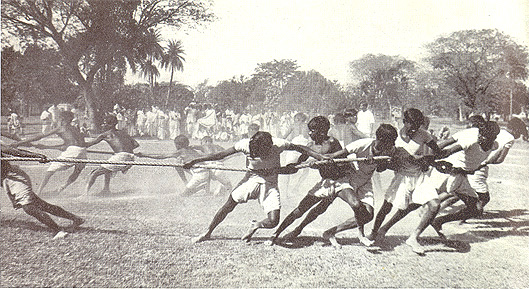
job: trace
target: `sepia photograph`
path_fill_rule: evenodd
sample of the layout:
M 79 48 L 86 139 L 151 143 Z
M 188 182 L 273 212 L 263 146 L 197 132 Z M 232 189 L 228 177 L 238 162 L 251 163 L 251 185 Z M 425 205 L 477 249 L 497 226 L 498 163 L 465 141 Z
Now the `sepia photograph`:
M 1 0 L 1 97 L 0 288 L 507 288 L 526 288 L 529 284 L 529 171 L 529 0 L 377 0 L 371 1 L 349 0 Z

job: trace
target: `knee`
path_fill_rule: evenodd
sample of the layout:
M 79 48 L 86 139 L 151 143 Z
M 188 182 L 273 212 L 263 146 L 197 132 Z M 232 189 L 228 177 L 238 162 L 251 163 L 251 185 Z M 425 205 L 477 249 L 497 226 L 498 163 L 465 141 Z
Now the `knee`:
M 268 219 L 270 226 L 270 227 L 274 227 L 278 225 L 280 220 L 280 216 L 279 211 L 273 211 L 268 214 Z
M 297 209 L 293 210 L 291 214 L 290 214 L 293 218 L 297 219 L 301 217 L 304 213 L 300 208 L 295 208 Z
M 32 204 L 28 204 L 26 205 L 22 205 L 22 209 L 25 210 L 23 211 L 29 215 L 34 216 L 38 214 L 41 211 L 36 205 Z
M 440 200 L 436 199 L 434 200 L 432 200 L 427 203 L 427 209 L 432 212 L 438 212 L 440 208 Z
M 392 208 L 392 204 L 390 202 L 386 201 L 384 201 L 384 202 L 381 208 L 380 207 L 380 212 L 381 212 L 385 215 L 389 214 Z

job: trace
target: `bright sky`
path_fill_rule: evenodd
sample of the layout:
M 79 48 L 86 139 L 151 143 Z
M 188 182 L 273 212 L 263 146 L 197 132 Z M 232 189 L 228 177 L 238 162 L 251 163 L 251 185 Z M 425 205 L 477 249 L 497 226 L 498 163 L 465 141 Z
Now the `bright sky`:
M 529 0 L 396 0 L 392 1 L 336 0 L 319 1 L 313 0 L 216 0 L 212 9 L 218 20 L 196 30 L 179 31 L 162 35 L 166 39 L 182 40 L 185 51 L 184 72 L 175 73 L 175 80 L 193 87 L 208 78 L 210 84 L 239 75 L 251 76 L 258 63 L 284 59 L 297 60 L 301 70 L 317 70 L 329 79 L 348 83 L 348 63 L 367 53 L 393 55 L 400 55 L 411 60 L 419 60 L 426 44 L 433 41 L 438 37 L 455 31 L 469 29 L 496 29 L 510 36 L 519 44 L 529 46 Z M 157 81 L 169 81 L 169 72 L 160 68 L 161 76 Z M 133 82 L 146 82 L 139 76 L 128 78 Z

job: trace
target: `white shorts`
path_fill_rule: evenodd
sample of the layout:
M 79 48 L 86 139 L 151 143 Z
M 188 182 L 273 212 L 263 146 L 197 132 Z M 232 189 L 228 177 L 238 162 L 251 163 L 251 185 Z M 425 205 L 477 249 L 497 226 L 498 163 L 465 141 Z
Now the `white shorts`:
M 109 161 L 113 162 L 130 161 L 134 161 L 135 157 L 134 154 L 127 152 L 118 152 L 111 156 L 108 160 Z M 122 171 L 120 172 L 126 173 L 132 166 L 133 165 L 128 165 L 108 164 L 103 164 L 100 166 L 110 171 L 115 172 Z
M 12 178 L 9 176 L 6 177 L 3 182 L 3 186 L 5 189 L 13 205 L 13 207 L 17 209 L 24 205 L 27 205 L 35 202 L 39 199 L 36 194 L 32 191 L 31 182 L 28 176 L 24 173 L 20 173 Z M 13 174 L 14 172 L 9 173 Z
M 309 190 L 308 194 L 319 198 L 334 197 L 341 191 L 345 189 L 349 189 L 354 190 L 352 186 L 349 184 L 348 177 L 346 177 L 338 180 L 324 179 L 315 184 L 311 190 Z
M 487 185 L 488 172 L 489 170 L 487 165 L 479 170 L 475 171 L 474 174 L 471 174 L 467 175 L 467 177 L 471 187 L 478 193 L 484 193 L 489 192 L 488 183 Z
M 450 194 L 460 194 L 470 196 L 468 197 L 478 198 L 478 197 L 475 191 L 470 185 L 466 175 L 460 174 L 455 174 L 451 175 L 442 173 L 436 170 L 432 170 L 431 175 L 419 186 L 415 190 L 421 193 L 425 190 L 435 189 L 439 193 L 446 192 Z
M 208 181 L 210 177 L 210 173 L 208 169 L 200 168 L 192 168 L 190 169 L 191 173 L 191 178 L 186 185 L 187 190 L 188 189 L 195 189 L 204 184 Z
M 431 186 L 425 186 L 420 190 L 415 190 L 418 187 L 428 179 L 428 174 L 424 173 L 420 173 L 416 175 L 404 175 L 396 172 L 385 194 L 385 200 L 391 203 L 398 209 L 406 209 L 411 204 L 417 204 L 422 205 L 438 197 L 437 191 Z
M 273 184 L 269 182 L 267 182 L 262 178 L 258 176 L 252 175 L 249 179 L 241 184 L 232 191 L 231 196 L 235 202 L 240 203 L 244 203 L 248 201 L 248 200 L 257 199 L 263 208 L 265 213 L 280 209 L 280 196 L 277 184 Z
M 368 181 L 363 184 L 359 186 L 355 186 L 354 182 L 351 179 L 350 184 L 353 188 L 353 191 L 356 197 L 363 203 L 368 205 L 372 207 L 374 207 L 374 198 L 373 187 L 371 179 L 368 180 Z
M 60 154 L 59 158 L 74 159 L 87 159 L 87 152 L 86 148 L 82 147 L 74 146 L 68 146 L 66 150 Z M 81 163 L 70 163 L 56 162 L 52 162 L 46 171 L 53 172 L 65 170 L 73 166 L 83 167 L 87 164 Z

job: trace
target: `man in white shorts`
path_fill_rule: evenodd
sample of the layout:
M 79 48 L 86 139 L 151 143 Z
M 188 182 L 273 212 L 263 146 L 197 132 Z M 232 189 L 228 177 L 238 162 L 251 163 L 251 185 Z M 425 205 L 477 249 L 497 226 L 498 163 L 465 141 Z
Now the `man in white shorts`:
M 114 152 L 114 155 L 107 160 L 110 162 L 115 162 L 134 161 L 134 154 L 133 150 L 139 146 L 137 142 L 123 130 L 115 129 L 118 122 L 116 117 L 112 115 L 106 115 L 102 127 L 104 132 L 100 134 L 92 141 L 87 143 L 87 147 L 94 145 L 104 140 L 108 143 Z M 100 194 L 110 193 L 110 181 L 112 174 L 120 171 L 125 174 L 131 167 L 131 165 L 111 164 L 102 164 L 101 166 L 90 173 L 89 179 L 86 188 L 86 195 L 88 195 L 90 189 L 99 175 L 104 175 L 105 177 L 104 187 Z
M 498 143 L 498 149 L 492 152 L 488 158 L 481 164 L 479 169 L 474 172 L 474 173 L 467 176 L 470 184 L 477 194 L 480 201 L 481 209 L 490 201 L 490 195 L 487 182 L 488 174 L 488 164 L 499 164 L 503 162 L 507 155 L 515 140 L 522 136 L 528 137 L 528 132 L 524 122 L 518 118 L 514 117 L 508 123 L 506 129 L 501 129 L 496 138 L 496 142 Z
M 488 121 L 484 125 L 478 128 L 471 128 L 460 131 L 448 139 L 439 143 L 439 147 L 443 149 L 443 155 L 449 156 L 442 161 L 448 164 L 447 168 L 433 170 L 428 180 L 422 183 L 416 190 L 429 190 L 434 187 L 440 195 L 439 197 L 442 202 L 452 196 L 457 196 L 465 203 L 466 207 L 453 213 L 436 217 L 431 224 L 439 235 L 443 237 L 441 230 L 444 223 L 458 220 L 462 220 L 478 216 L 482 214 L 482 208 L 479 204 L 479 199 L 474 189 L 470 186 L 467 175 L 478 169 L 482 162 L 486 160 L 491 153 L 498 148 L 498 143 L 494 141 L 500 130 L 496 122 Z
M 46 133 L 41 133 L 27 139 L 17 142 L 13 144 L 14 147 L 29 143 L 53 135 L 57 135 L 62 139 L 64 143 L 60 145 L 52 146 L 37 144 L 36 146 L 40 148 L 61 148 L 65 147 L 65 150 L 60 154 L 59 158 L 76 159 L 87 159 L 86 145 L 84 137 L 79 130 L 71 125 L 74 115 L 71 111 L 60 111 L 59 118 L 59 126 Z M 66 184 L 60 187 L 59 192 L 63 191 L 68 186 L 76 180 L 86 165 L 83 163 L 52 162 L 48 168 L 43 180 L 38 189 L 38 194 L 40 195 L 52 176 L 58 171 L 62 171 L 74 166 L 74 170 L 67 180 Z
M 353 190 L 349 183 L 350 176 L 353 170 L 352 163 L 329 163 L 317 167 L 322 178 L 307 194 L 300 202 L 298 206 L 287 216 L 276 230 L 267 243 L 271 245 L 275 244 L 280 234 L 297 219 L 303 216 L 304 213 L 317 204 L 320 213 L 323 213 L 336 197 L 340 197 L 347 202 L 348 198 L 344 197 L 342 191 L 347 190 Z M 309 148 L 321 154 L 333 153 L 343 149 L 338 139 L 328 135 L 330 124 L 329 120 L 323 116 L 317 116 L 310 120 L 308 124 L 309 134 L 312 140 L 308 145 Z M 303 223 L 299 227 L 285 236 L 285 239 L 291 239 L 297 237 L 305 226 Z M 307 160 L 307 155 L 298 156 L 297 163 L 290 164 L 295 165 Z M 314 220 L 304 219 L 303 222 L 308 224 Z M 337 157 L 346 158 L 347 153 Z M 346 194 L 353 194 L 351 192 Z
M 418 237 L 430 223 L 432 219 L 437 213 L 439 209 L 438 193 L 433 189 L 429 191 L 423 190 L 417 194 L 415 188 L 427 179 L 428 171 L 429 166 L 421 161 L 427 150 L 431 150 L 435 154 L 440 154 L 441 151 L 434 140 L 432 135 L 423 128 L 426 119 L 420 110 L 413 108 L 409 108 L 404 112 L 403 127 L 399 132 L 399 136 L 396 141 L 395 146 L 399 148 L 403 148 L 411 157 L 399 163 L 395 170 L 395 174 L 386 192 L 384 202 L 377 214 L 372 232 L 369 236 L 370 240 L 382 239 L 391 227 L 403 218 L 409 213 L 424 205 L 426 209 L 418 225 L 414 231 L 405 242 L 418 254 L 423 254 L 424 250 L 418 242 Z M 381 226 L 386 215 L 390 212 L 393 207 L 398 209 L 388 222 Z M 430 155 L 432 161 L 434 156 Z
M 352 208 L 355 216 L 338 225 L 327 230 L 323 233 L 323 238 L 327 239 L 334 247 L 338 248 L 342 247 L 335 238 L 335 234 L 342 231 L 358 227 L 359 237 L 359 241 L 366 246 L 370 246 L 373 242 L 365 237 L 364 225 L 373 219 L 374 197 L 372 186 L 371 178 L 375 170 L 382 171 L 386 169 L 390 163 L 386 161 L 364 161 L 358 163 L 358 169 L 350 175 L 349 184 L 345 189 L 341 190 L 342 194 L 340 197 L 346 201 Z M 342 155 L 354 154 L 360 158 L 371 158 L 377 156 L 396 156 L 396 149 L 394 145 L 397 137 L 397 132 L 395 128 L 388 124 L 381 124 L 376 133 L 376 139 L 367 138 L 358 140 L 348 144 L 344 149 L 334 152 L 328 156 L 335 158 Z M 303 228 L 325 211 L 329 204 L 322 202 L 315 207 L 310 211 L 302 222 L 293 232 L 301 232 Z M 316 186 L 313 194 L 317 194 L 319 190 Z M 321 185 L 325 185 L 326 179 Z M 335 199 L 336 195 L 331 201 Z
M 58 226 L 57 224 L 47 213 L 63 218 L 71 220 L 72 224 L 69 228 L 74 228 L 84 223 L 83 219 L 69 212 L 58 206 L 50 204 L 41 199 L 33 192 L 30 178 L 24 171 L 17 166 L 13 165 L 6 161 L 1 160 L 1 185 L 6 191 L 15 209 L 21 208 L 29 215 L 34 217 L 53 231 L 53 239 L 57 239 L 66 237 L 68 233 Z M 46 162 L 46 156 L 31 152 L 15 149 L 3 144 L 1 148 L 2 153 L 2 157 L 25 157 L 40 158 L 42 162 Z
M 216 214 L 205 233 L 195 238 L 193 242 L 201 242 L 210 238 L 213 231 L 238 204 L 247 202 L 248 200 L 257 199 L 268 217 L 260 221 L 254 221 L 246 235 L 242 237 L 242 240 L 249 241 L 258 228 L 273 228 L 279 223 L 280 211 L 280 197 L 278 187 L 278 169 L 280 166 L 280 155 L 282 151 L 289 150 L 295 150 L 321 160 L 326 158 L 304 146 L 296 145 L 282 139 L 274 138 L 267 132 L 259 131 L 249 139 L 243 139 L 236 143 L 233 147 L 229 148 L 224 151 L 195 159 L 186 163 L 183 168 L 187 169 L 192 168 L 193 165 L 201 162 L 219 160 L 242 151 L 247 157 L 248 163 L 247 168 L 253 171 L 245 181 L 240 183 L 231 193 L 226 202 Z

